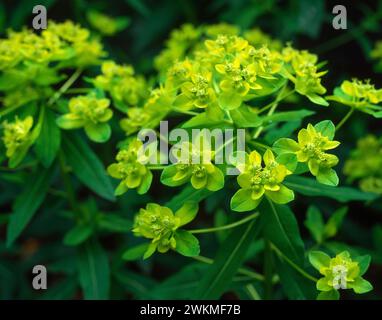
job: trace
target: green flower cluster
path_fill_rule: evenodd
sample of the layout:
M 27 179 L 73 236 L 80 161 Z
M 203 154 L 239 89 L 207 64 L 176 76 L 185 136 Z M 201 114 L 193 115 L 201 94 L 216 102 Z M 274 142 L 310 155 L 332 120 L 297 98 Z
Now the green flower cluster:
M 364 80 L 352 79 L 352 81 L 345 80 L 340 87 L 335 88 L 332 96 L 327 97 L 328 100 L 332 100 L 365 113 L 370 114 L 378 118 L 382 116 L 382 106 L 378 105 L 382 102 L 382 89 L 376 89 L 374 85 L 370 83 L 370 80 Z
M 161 182 L 166 185 L 174 187 L 182 185 L 188 182 L 196 189 L 202 189 L 204 188 L 211 191 L 217 191 L 224 187 L 224 176 L 221 170 L 212 163 L 213 153 L 208 145 L 203 149 L 195 143 L 183 142 L 175 155 L 179 161 L 176 164 L 168 166 L 163 170 L 161 177 Z
M 370 135 L 361 139 L 357 143 L 357 148 L 353 150 L 350 156 L 345 163 L 344 169 L 344 173 L 351 181 L 355 180 L 359 180 L 359 185 L 361 189 L 367 192 L 372 192 L 382 194 L 382 139 L 376 137 L 372 135 Z
M 135 216 L 133 231 L 134 235 L 150 239 L 151 239 L 151 243 L 145 248 L 144 257 L 145 259 L 151 256 L 156 251 L 164 253 L 171 249 L 177 251 L 186 256 L 191 256 L 198 255 L 199 251 L 199 244 L 197 239 L 190 233 L 184 230 L 179 230 L 179 228 L 193 220 L 198 212 L 198 204 L 194 202 L 185 202 L 181 208 L 174 213 L 170 208 L 161 206 L 154 203 L 148 203 L 145 209 L 140 209 L 139 213 Z M 187 241 L 187 246 L 183 245 L 185 241 Z
M 166 48 L 158 57 L 156 65 L 161 74 L 160 79 L 173 101 L 172 105 L 175 109 L 188 110 L 201 108 L 206 109 L 208 114 L 222 113 L 217 109 L 228 110 L 233 110 L 238 108 L 248 101 L 261 97 L 268 96 L 281 88 L 289 80 L 294 84 L 296 92 L 307 97 L 316 104 L 327 105 L 326 101 L 320 96 L 327 91 L 321 84 L 321 78 L 326 72 L 318 72 L 322 64 L 317 64 L 318 57 L 306 51 L 299 51 L 294 49 L 289 45 L 281 49 L 281 45 L 276 45 L 261 33 L 253 30 L 246 32 L 241 38 L 236 27 L 222 24 L 198 29 L 190 25 L 183 26 L 180 30 L 176 30 L 170 38 Z M 255 38 L 250 41 L 246 39 L 245 34 L 248 39 Z
M 100 143 L 107 141 L 110 137 L 111 133 L 110 125 L 107 122 L 112 118 L 113 112 L 109 109 L 110 103 L 109 99 L 103 98 L 99 99 L 93 96 L 79 96 L 69 100 L 69 113 L 63 115 L 57 118 L 57 124 L 64 129 L 71 129 L 84 128 L 87 135 L 92 141 Z
M 89 10 L 86 15 L 87 19 L 93 28 L 103 35 L 107 36 L 111 36 L 125 29 L 129 25 L 130 21 L 127 17 L 112 17 L 104 14 L 100 12 L 93 10 Z
M 298 162 L 307 164 L 310 171 L 316 178 L 321 183 L 334 186 L 338 185 L 338 177 L 336 173 L 332 168 L 338 164 L 339 160 L 337 156 L 325 152 L 335 148 L 341 143 L 333 140 L 335 132 L 335 127 L 331 121 L 322 121 L 314 126 L 309 123 L 306 129 L 301 129 L 298 134 L 298 140 L 297 142 L 292 139 L 286 138 L 281 138 L 274 143 L 273 148 L 277 154 L 282 155 L 294 154 Z
M 67 111 L 66 102 L 61 96 L 79 76 L 82 70 L 91 66 L 98 65 L 105 54 L 100 41 L 92 36 L 90 31 L 70 21 L 58 23 L 49 20 L 47 29 L 38 33 L 33 30 L 24 29 L 18 32 L 10 30 L 5 39 L 0 39 L 0 92 L 2 104 L 0 115 L 5 118 L 3 141 L 7 149 L 6 156 L 10 158 L 9 165 L 16 166 L 23 160 L 29 147 L 38 141 L 41 129 L 49 126 L 55 133 L 57 129 L 54 123 L 55 111 Z M 90 98 L 80 97 L 69 102 L 69 113 L 58 120 L 70 127 L 84 127 L 88 135 L 95 141 L 106 141 L 111 132 L 107 124 L 99 125 L 111 118 L 111 111 L 107 110 L 108 104 L 107 100 L 89 102 Z M 51 153 L 48 160 L 42 154 L 48 155 L 49 151 L 44 151 L 39 146 L 37 156 L 44 159 L 44 165 L 49 165 L 54 159 L 55 154 Z M 71 69 L 76 69 L 72 77 L 67 77 L 64 73 Z M 55 87 L 66 78 L 66 82 L 60 90 Z M 31 133 L 32 122 L 36 124 L 31 139 L 27 138 Z M 53 136 L 59 140 L 59 132 Z M 23 144 L 22 152 L 11 150 L 20 149 Z M 54 141 L 54 145 L 58 146 L 60 141 Z M 71 126 L 67 122 L 71 119 Z M 38 113 L 38 119 L 34 118 Z M 28 139 L 28 143 L 23 142 Z
M 143 194 L 147 192 L 150 187 L 153 177 L 151 172 L 144 163 L 147 159 L 144 152 L 142 142 L 138 140 L 134 140 L 128 144 L 128 146 L 119 151 L 116 157 L 117 162 L 110 165 L 107 169 L 110 176 L 117 179 L 122 180 L 115 191 L 115 195 L 120 195 L 128 191 L 128 189 L 137 189 L 138 194 Z
M 128 65 L 119 65 L 112 61 L 104 61 L 101 67 L 102 74 L 96 77 L 93 82 L 95 87 L 103 90 L 109 93 L 113 100 L 113 102 L 116 108 L 123 112 L 127 111 L 129 107 L 134 107 L 141 103 L 143 99 L 147 98 L 148 94 L 147 84 L 144 78 L 140 76 L 135 76 L 133 67 Z
M 353 289 L 354 292 L 360 294 L 368 292 L 373 289 L 372 285 L 362 277 L 367 271 L 370 261 L 370 256 L 360 256 L 353 260 L 348 251 L 343 251 L 332 258 L 323 252 L 319 251 L 311 251 L 309 254 L 309 260 L 313 267 L 318 270 L 323 277 L 317 281 L 316 288 L 321 292 L 317 298 L 325 300 L 328 299 L 339 299 L 339 289 Z
M 237 179 L 237 181 L 241 188 L 234 195 L 231 200 L 231 209 L 240 212 L 253 210 L 259 205 L 264 195 L 273 202 L 280 204 L 286 204 L 294 199 L 294 192 L 282 184 L 286 176 L 291 173 L 286 166 L 277 162 L 272 152 L 269 149 L 265 152 L 263 157 L 256 151 L 252 151 L 249 155 L 245 155 L 246 159 L 244 164 L 239 164 L 238 167 L 241 172 Z
M 13 122 L 3 121 L 1 125 L 3 129 L 3 134 L 2 139 L 6 149 L 6 155 L 10 160 L 10 166 L 13 167 L 13 163 L 17 163 L 20 158 L 24 157 L 30 146 L 33 142 L 33 136 L 31 131 L 33 124 L 33 117 L 29 116 L 22 120 L 16 117 Z

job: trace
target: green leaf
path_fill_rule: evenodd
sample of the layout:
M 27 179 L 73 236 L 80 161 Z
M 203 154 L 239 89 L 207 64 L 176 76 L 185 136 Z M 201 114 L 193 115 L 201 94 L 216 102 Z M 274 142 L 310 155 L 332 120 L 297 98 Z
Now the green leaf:
M 167 186 L 176 187 L 174 186 L 179 186 L 187 182 L 190 178 L 189 176 L 185 176 L 185 177 L 179 180 L 174 180 L 173 178 L 177 172 L 177 169 L 175 163 L 174 165 L 170 165 L 165 167 L 162 172 L 160 179 L 161 183 Z
M 340 296 L 339 292 L 336 290 L 332 290 L 328 291 L 320 292 L 317 297 L 317 300 L 339 300 Z
M 179 253 L 185 256 L 189 257 L 198 256 L 200 252 L 200 248 L 198 239 L 192 234 L 190 232 L 183 230 L 177 230 L 175 233 L 174 237 L 176 241 L 176 246 L 175 250 Z
M 368 269 L 371 261 L 371 259 L 370 255 L 362 255 L 364 256 L 359 256 L 354 259 L 356 262 L 357 260 L 360 270 L 360 276 L 364 275 Z
M 82 127 L 84 126 L 84 120 L 80 119 L 73 119 L 71 116 L 71 114 L 66 114 L 61 116 L 56 119 L 56 123 L 60 128 L 68 130 L 81 128 Z
M 186 201 L 180 209 L 175 212 L 175 216 L 180 219 L 180 226 L 182 226 L 192 221 L 196 216 L 198 212 L 199 206 L 198 208 L 198 203 L 193 201 Z
M 280 283 L 285 294 L 289 299 L 295 300 L 299 300 L 314 299 L 316 293 L 316 289 L 314 283 L 301 275 L 281 258 L 277 256 L 278 258 L 275 264 L 276 271 L 280 278 Z
M 333 213 L 330 217 L 328 221 L 325 226 L 324 233 L 325 237 L 328 238 L 332 237 L 336 235 L 341 225 L 343 220 L 347 213 L 348 209 L 347 207 L 342 207 Z
M 276 160 L 279 164 L 283 164 L 289 171 L 293 172 L 296 170 L 297 166 L 298 163 L 296 154 L 292 153 L 286 153 L 282 154 L 279 154 L 281 155 L 277 156 Z
M 243 128 L 251 128 L 261 126 L 261 121 L 259 121 L 259 116 L 249 107 L 245 105 L 243 105 L 238 108 L 234 110 L 231 110 L 230 113 L 232 119 L 237 126 Z
M 11 246 L 30 221 L 44 200 L 49 187 L 54 168 L 46 169 L 37 169 L 36 172 L 30 175 L 28 180 L 25 183 L 25 187 L 22 193 L 18 195 L 14 203 L 12 216 L 11 214 L 7 230 L 7 237 L 6 241 L 7 247 Z
M 71 246 L 75 246 L 80 244 L 86 240 L 90 237 L 93 231 L 93 229 L 90 225 L 80 224 L 73 228 L 68 231 L 65 236 L 63 241 L 65 245 Z
M 105 252 L 96 239 L 91 239 L 86 242 L 79 248 L 78 257 L 78 263 L 79 279 L 85 300 L 97 300 L 108 299 L 109 295 L 110 279 L 110 272 L 108 258 Z
M 341 202 L 356 201 L 370 201 L 375 199 L 379 196 L 373 193 L 368 193 L 360 191 L 359 190 L 347 187 L 334 187 L 321 184 L 315 180 L 310 178 L 303 177 L 297 176 L 288 176 L 285 180 L 284 184 L 293 190 L 304 195 L 309 196 L 319 196 L 328 197 L 336 200 Z
M 211 191 L 204 189 L 195 190 L 192 186 L 186 186 L 180 193 L 174 197 L 168 202 L 167 202 L 165 206 L 168 207 L 174 211 L 174 212 L 181 208 L 182 205 L 187 201 L 192 201 L 198 203 L 213 193 Z
M 40 134 L 36 141 L 35 148 L 36 153 L 43 166 L 47 168 L 51 165 L 55 158 L 59 149 L 61 140 L 61 132 L 56 123 L 54 113 L 50 109 L 46 108 L 45 112 L 44 121 L 43 121 Z
M 324 229 L 325 227 L 322 215 L 318 208 L 314 206 L 310 206 L 308 209 L 307 215 L 306 219 L 304 223 L 310 232 L 312 236 L 317 243 L 321 243 L 323 241 L 324 235 Z
M 242 103 L 242 96 L 234 92 L 223 92 L 219 95 L 218 100 L 219 104 L 222 109 L 225 110 L 232 110 L 238 108 Z
M 329 104 L 325 99 L 318 95 L 314 94 L 310 94 L 306 96 L 308 97 L 308 99 L 312 102 L 319 105 L 325 106 L 329 106 Z
M 279 155 L 288 154 L 292 154 L 298 151 L 299 151 L 300 148 L 297 142 L 292 139 L 288 138 L 279 138 L 274 144 L 272 149 Z
M 337 186 L 339 182 L 339 179 L 337 174 L 335 170 L 330 168 L 328 168 L 324 170 L 322 169 L 320 169 L 316 177 L 318 182 L 319 182 L 322 184 L 330 186 Z
M 109 213 L 107 213 L 102 215 L 100 219 L 98 221 L 98 226 L 102 229 L 113 232 L 127 232 L 131 231 L 133 223 L 129 220 L 118 215 Z
M 373 287 L 370 282 L 369 282 L 361 277 L 357 277 L 354 282 L 350 284 L 353 289 L 355 293 L 360 294 L 366 293 L 374 289 L 373 288 Z
M 264 226 L 264 236 L 269 240 L 288 258 L 297 265 L 302 266 L 304 262 L 304 244 L 301 238 L 297 222 L 295 216 L 288 206 L 275 204 L 270 201 L 264 201 L 259 208 L 260 216 Z
M 303 110 L 293 111 L 288 111 L 275 113 L 272 115 L 261 117 L 256 125 L 258 126 L 261 125 L 267 125 L 268 122 L 275 123 L 273 122 L 294 121 L 300 120 L 308 116 L 315 114 L 316 113 L 310 110 L 302 109 Z
M 91 124 L 86 124 L 84 128 L 86 133 L 90 140 L 91 140 L 97 143 L 102 143 L 108 141 L 111 135 L 111 128 L 109 124 L 107 123 L 101 123 L 95 124 L 89 123 Z
M 97 194 L 105 199 L 113 201 L 115 200 L 114 193 L 114 189 L 102 163 L 97 156 L 91 149 L 78 135 L 72 134 L 65 134 L 62 142 L 63 149 L 68 163 L 72 168 L 74 173 L 80 181 Z
M 254 220 L 250 222 L 234 229 L 224 241 L 220 247 L 217 253 L 213 263 L 204 275 L 193 297 L 195 299 L 218 299 L 230 285 L 233 277 L 242 264 L 246 255 L 247 250 L 258 234 L 260 230 L 260 224 Z
M 325 120 L 318 123 L 314 126 L 316 130 L 326 137 L 328 137 L 329 140 L 333 140 L 335 133 L 335 127 L 332 121 L 328 120 Z
M 123 253 L 122 258 L 124 260 L 129 261 L 133 261 L 137 260 L 142 259 L 149 246 L 149 243 L 145 243 L 138 245 L 128 249 Z
M 308 256 L 309 260 L 309 261 L 315 269 L 319 271 L 320 269 L 324 267 L 328 267 L 331 259 L 330 256 L 323 252 L 319 251 L 310 251 Z
M 207 113 L 203 112 L 193 117 L 184 123 L 181 127 L 186 129 L 189 128 L 214 128 L 218 127 L 225 126 L 225 123 L 219 119 L 213 118 L 208 117 Z
M 240 189 L 235 193 L 231 199 L 230 206 L 231 210 L 238 212 L 243 212 L 250 211 L 254 209 L 258 206 L 262 199 L 262 197 L 254 201 L 251 197 L 252 191 L 249 189 Z

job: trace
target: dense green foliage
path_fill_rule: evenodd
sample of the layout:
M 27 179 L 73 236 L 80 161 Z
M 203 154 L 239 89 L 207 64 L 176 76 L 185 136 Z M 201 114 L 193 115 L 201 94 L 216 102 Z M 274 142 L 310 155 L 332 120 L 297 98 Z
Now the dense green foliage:
M 274 1 L 232 3 L 216 0 L 211 8 L 214 18 L 196 19 L 201 4 L 185 1 L 179 7 L 165 0 L 155 22 L 148 19 L 153 13 L 146 1 L 117 1 L 108 15 L 100 12 L 107 7 L 103 1 L 94 1 L 88 11 L 85 1 L 74 1 L 68 16 L 51 17 L 46 30 L 39 32 L 22 27 L 28 17 L 25 0 L 14 8 L 0 5 L 14 14 L 0 19 L 9 28 L 0 40 L 0 187 L 0 298 L 97 299 L 217 299 L 223 296 L 244 299 L 333 299 L 378 298 L 381 279 L 378 269 L 382 262 L 382 225 L 380 221 L 382 185 L 382 139 L 379 125 L 382 117 L 382 89 L 378 84 L 381 59 L 381 44 L 366 35 L 380 30 L 372 25 L 382 19 L 382 3 L 371 17 L 365 17 L 357 31 L 343 31 L 355 47 L 362 46 L 361 58 L 375 59 L 365 64 L 367 79 L 336 68 L 336 63 L 321 58 L 320 51 L 331 50 L 338 55 L 329 40 L 316 51 L 298 40 L 300 36 L 317 38 L 324 27 L 325 6 L 322 1 L 289 1 L 282 31 L 271 29 L 263 20 L 277 19 L 282 6 Z M 193 142 L 180 142 L 175 164 L 147 163 L 136 134 L 142 129 L 157 130 L 162 120 L 167 120 L 171 129 L 245 129 L 245 148 L 232 164 L 238 171 L 237 177 L 226 174 L 230 163 L 217 161 L 218 149 L 213 145 L 197 145 Z M 49 275 L 48 290 L 34 292 L 29 280 L 35 264 L 46 265 Z M 291 13 L 304 16 L 310 8 L 316 10 L 315 18 L 299 26 Z M 140 35 L 125 48 L 122 39 L 138 26 Z M 128 8 L 129 16 L 113 15 L 119 7 Z M 184 12 L 186 21 L 175 20 L 177 10 Z M 158 45 L 155 41 L 156 34 L 169 37 Z M 54 11 L 56 1 L 44 1 Z M 193 163 L 194 155 L 202 159 L 202 163 Z M 260 30 L 263 25 L 273 36 Z M 77 20 L 75 14 L 86 12 Z

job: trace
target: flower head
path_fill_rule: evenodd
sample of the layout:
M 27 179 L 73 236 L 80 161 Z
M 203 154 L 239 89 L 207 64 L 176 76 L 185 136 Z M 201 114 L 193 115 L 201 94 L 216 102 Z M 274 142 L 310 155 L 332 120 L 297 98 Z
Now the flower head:
M 148 203 L 145 209 L 140 209 L 139 213 L 135 216 L 133 232 L 136 236 L 140 236 L 151 240 L 151 243 L 148 247 L 143 258 L 147 258 L 153 254 L 156 250 L 161 253 L 166 252 L 171 249 L 175 250 L 184 255 L 188 256 L 197 255 L 199 252 L 199 246 L 196 238 L 186 231 L 177 229 L 188 223 L 194 219 L 198 211 L 198 204 L 187 200 L 175 213 L 169 208 L 153 203 Z M 189 242 L 178 247 L 178 243 L 185 240 L 186 237 Z
M 237 191 L 231 200 L 231 208 L 235 211 L 249 211 L 255 209 L 260 203 L 264 195 L 272 201 L 276 203 L 283 204 L 290 202 L 294 199 L 294 192 L 282 184 L 282 183 L 287 175 L 292 173 L 282 164 L 278 164 L 271 150 L 267 150 L 262 157 L 257 151 L 253 151 L 248 155 L 246 155 L 245 164 L 239 165 L 239 169 L 242 173 L 238 176 L 237 181 L 241 189 Z
M 341 143 L 333 140 L 334 136 L 335 128 L 331 121 L 323 121 L 313 126 L 312 124 L 308 124 L 307 128 L 301 129 L 298 135 L 298 142 L 288 138 L 283 138 L 276 141 L 273 147 L 276 152 L 280 155 L 294 153 L 298 162 L 305 163 L 307 164 L 310 171 L 317 179 L 320 183 L 331 185 L 338 185 L 338 177 L 336 173 L 332 168 L 337 164 L 339 160 L 337 156 L 327 153 L 327 151 L 335 148 Z
M 317 281 L 316 285 L 318 290 L 326 293 L 334 290 L 347 289 L 353 289 L 355 293 L 365 293 L 373 289 L 372 285 L 366 280 L 362 278 L 363 274 L 367 271 L 370 261 L 370 256 L 357 257 L 354 261 L 347 250 L 337 254 L 333 259 L 323 252 L 319 251 L 311 251 L 309 254 L 309 260 L 313 267 L 318 270 L 323 277 Z
M 4 121 L 2 124 L 3 130 L 3 135 L 2 139 L 6 148 L 6 156 L 11 159 L 17 152 L 22 153 L 24 148 L 29 147 L 31 140 L 31 129 L 33 125 L 33 117 L 29 116 L 22 120 L 16 117 L 13 122 Z
M 110 101 L 105 98 L 97 98 L 90 95 L 88 96 L 80 96 L 73 98 L 69 101 L 69 113 L 63 115 L 57 119 L 57 124 L 64 129 L 74 129 L 83 127 L 86 133 L 90 139 L 96 142 L 104 142 L 108 140 L 111 134 L 111 129 L 108 123 L 114 113 L 109 109 Z
M 348 176 L 350 180 L 359 179 L 359 184 L 361 189 L 367 192 L 374 192 L 382 195 L 382 140 L 372 135 L 370 135 L 361 139 L 357 143 L 357 148 L 351 152 L 349 159 L 345 163 L 344 170 L 344 174 Z
M 147 192 L 150 187 L 153 177 L 151 172 L 143 163 L 145 162 L 142 142 L 138 140 L 134 140 L 125 148 L 118 152 L 116 158 L 117 162 L 110 165 L 107 169 L 109 175 L 121 181 L 115 192 L 116 195 L 120 195 L 124 193 L 129 189 L 137 189 L 138 194 L 143 194 Z
M 199 145 L 195 143 L 183 142 L 176 150 L 174 155 L 178 160 L 176 164 L 166 167 L 163 171 L 161 177 L 162 183 L 169 186 L 178 186 L 190 182 L 195 189 L 201 189 L 205 188 L 211 191 L 216 191 L 224 187 L 224 176 L 220 169 L 212 163 L 213 153 L 208 145 L 206 144 Z
M 350 81 L 346 80 L 342 83 L 340 87 L 335 88 L 332 96 L 328 97 L 329 100 L 333 100 L 356 110 L 377 116 L 382 113 L 382 106 L 377 105 L 382 102 L 382 89 L 376 89 L 374 85 L 368 80 L 363 80 L 353 79 Z

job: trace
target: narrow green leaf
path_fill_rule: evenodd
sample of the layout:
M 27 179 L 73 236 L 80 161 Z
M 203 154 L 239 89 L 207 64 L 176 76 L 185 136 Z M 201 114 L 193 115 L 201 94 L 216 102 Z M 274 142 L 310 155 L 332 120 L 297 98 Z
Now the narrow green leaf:
M 107 230 L 113 232 L 127 232 L 131 231 L 133 225 L 132 221 L 129 220 L 121 216 L 114 214 L 107 213 L 102 215 L 98 222 L 98 226 L 102 229 Z
M 63 149 L 68 163 L 72 168 L 74 173 L 83 184 L 100 196 L 108 200 L 114 201 L 114 189 L 102 163 L 97 156 L 91 149 L 78 135 L 66 133 L 63 138 Z
M 254 240 L 259 232 L 261 225 L 254 220 L 233 230 L 232 232 L 225 240 L 218 251 L 213 263 L 201 280 L 194 296 L 195 299 L 218 299 L 230 285 L 233 277 L 242 264 L 244 260 L 247 251 L 250 245 Z
M 13 208 L 13 212 L 10 217 L 10 221 L 7 230 L 7 240 L 6 238 L 7 247 L 11 246 L 30 221 L 44 200 L 49 186 L 51 177 L 53 173 L 53 168 L 36 170 L 36 172 L 30 175 L 28 181 L 26 181 L 24 190 L 16 199 Z
M 360 191 L 359 190 L 347 187 L 334 187 L 321 184 L 314 179 L 297 176 L 288 176 L 285 181 L 285 185 L 291 189 L 297 192 L 307 196 L 322 196 L 332 198 L 337 200 L 341 202 L 345 202 L 358 200 L 359 201 L 370 201 L 375 199 L 379 196 L 372 193 L 368 193 Z
M 79 279 L 85 300 L 99 300 L 108 299 L 109 295 L 110 277 L 110 272 L 108 258 L 105 252 L 96 239 L 91 239 L 86 242 L 79 248 L 78 257 L 78 263 Z
M 288 258 L 293 262 L 300 266 L 302 266 L 304 262 L 304 244 L 301 238 L 297 222 L 293 212 L 292 212 L 288 206 L 276 204 L 270 201 L 263 201 L 259 208 L 260 216 L 263 221 L 264 227 L 264 235 L 269 240 Z
M 324 229 L 325 227 L 322 215 L 318 208 L 314 206 L 310 206 L 307 213 L 307 217 L 304 223 L 305 225 L 309 230 L 314 239 L 317 243 L 321 243 L 323 239 Z
M 54 114 L 51 110 L 46 108 L 45 112 L 44 121 L 43 121 L 40 134 L 37 140 L 36 139 L 35 149 L 37 156 L 41 162 L 45 167 L 49 167 L 55 159 L 57 152 L 60 146 L 61 138 L 61 132 L 56 123 Z
M 304 300 L 308 299 L 310 300 L 315 298 L 316 291 L 316 287 L 314 282 L 305 278 L 279 257 L 275 265 L 277 273 L 280 278 L 280 282 L 283 290 L 288 299 L 297 300 Z
M 80 224 L 82 225 L 77 225 L 73 228 L 68 231 L 65 236 L 63 241 L 65 245 L 71 246 L 75 246 L 80 244 L 90 237 L 90 234 L 91 236 L 93 230 L 91 226 L 90 225 L 86 225 Z
M 122 259 L 128 261 L 133 261 L 137 260 L 142 259 L 149 246 L 149 243 L 144 243 L 130 248 L 125 251 L 122 256 Z

